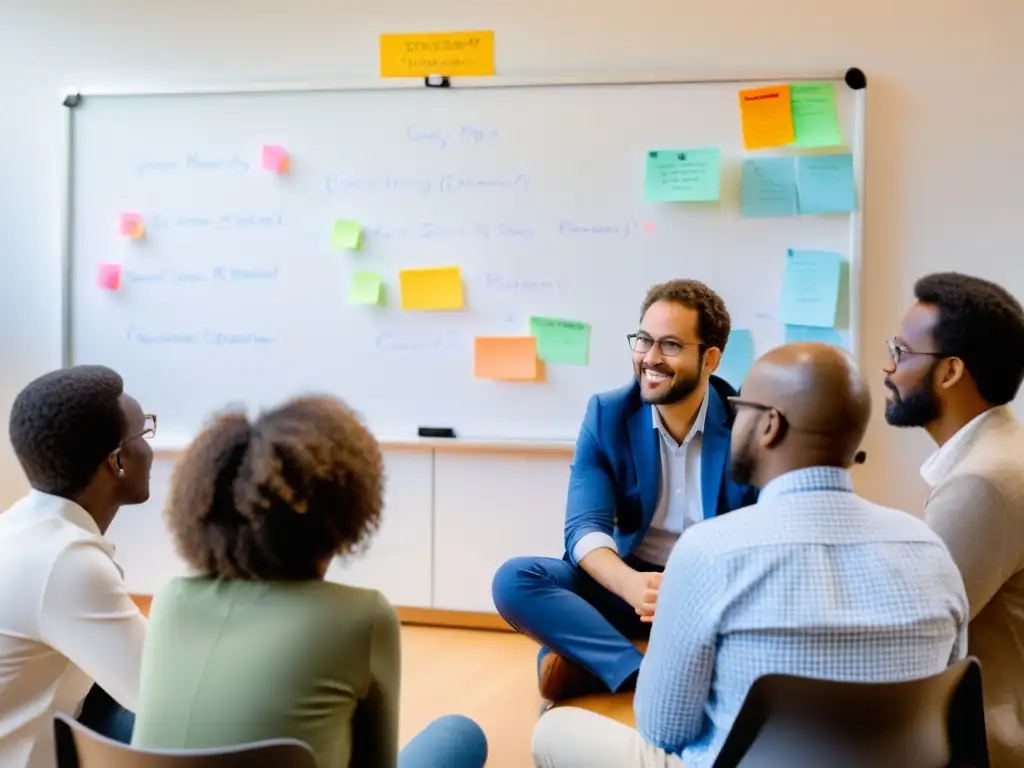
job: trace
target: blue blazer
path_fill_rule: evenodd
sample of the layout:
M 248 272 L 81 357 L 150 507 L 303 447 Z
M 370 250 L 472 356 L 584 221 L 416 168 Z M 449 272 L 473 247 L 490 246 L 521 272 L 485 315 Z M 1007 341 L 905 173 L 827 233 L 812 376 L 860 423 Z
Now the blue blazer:
M 657 507 L 661 485 L 661 457 L 658 434 L 653 424 L 652 406 L 643 402 L 638 381 L 628 386 L 593 396 L 589 402 L 576 444 L 569 485 L 564 535 L 567 558 L 574 563 L 573 548 L 583 536 L 592 532 L 602 532 L 614 537 L 621 558 L 630 555 L 645 538 Z M 728 383 L 712 375 L 701 450 L 701 487 L 705 519 L 755 503 L 758 495 L 756 487 L 736 484 L 728 473 L 732 419 L 724 399 L 737 393 Z

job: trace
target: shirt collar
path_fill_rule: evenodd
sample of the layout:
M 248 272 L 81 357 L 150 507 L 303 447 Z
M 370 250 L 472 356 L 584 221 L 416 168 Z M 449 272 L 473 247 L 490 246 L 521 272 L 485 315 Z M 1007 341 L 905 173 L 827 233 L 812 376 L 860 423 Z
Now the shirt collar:
M 962 427 L 948 440 L 931 455 L 922 466 L 920 470 L 921 475 L 927 484 L 932 488 L 941 483 L 962 457 L 972 440 L 983 425 L 998 411 L 1004 410 L 1001 408 L 991 408 L 978 415 Z
M 709 400 L 707 390 L 705 394 L 693 424 L 687 434 L 678 445 L 683 445 L 689 442 L 695 435 L 703 433 L 705 425 Z M 662 421 L 660 415 L 656 406 L 651 406 L 653 427 L 664 437 L 670 439 L 675 442 Z
M 767 483 L 759 492 L 758 503 L 786 494 L 818 491 L 853 492 L 852 477 L 846 469 L 830 466 L 815 466 L 792 471 L 779 476 Z
M 95 520 L 83 507 L 68 499 L 33 489 L 28 493 L 28 499 L 34 509 L 44 516 L 54 516 L 59 517 L 91 534 L 104 538 Z

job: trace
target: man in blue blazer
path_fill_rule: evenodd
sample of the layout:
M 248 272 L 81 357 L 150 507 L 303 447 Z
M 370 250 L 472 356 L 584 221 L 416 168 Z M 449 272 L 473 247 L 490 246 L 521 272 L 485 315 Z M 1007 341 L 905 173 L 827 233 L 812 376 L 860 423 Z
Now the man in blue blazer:
M 642 656 L 631 640 L 647 638 L 655 614 L 661 574 L 675 541 L 687 526 L 757 501 L 757 489 L 734 483 L 728 474 L 732 419 L 726 398 L 737 393 L 729 384 L 714 375 L 732 326 L 724 301 L 707 286 L 695 280 L 677 280 L 652 287 L 643 303 L 639 329 L 627 337 L 633 352 L 634 383 L 590 398 L 577 441 L 568 490 L 564 558 L 518 557 L 503 564 L 493 578 L 492 595 L 499 613 L 516 629 L 541 643 L 538 671 L 542 697 L 552 701 L 592 692 L 629 690 L 634 685 Z

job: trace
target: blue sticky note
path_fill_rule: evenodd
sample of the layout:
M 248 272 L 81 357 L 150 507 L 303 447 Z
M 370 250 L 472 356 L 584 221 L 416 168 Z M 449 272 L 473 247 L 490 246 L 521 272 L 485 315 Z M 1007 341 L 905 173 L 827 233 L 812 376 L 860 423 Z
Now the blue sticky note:
M 843 213 L 854 211 L 856 207 L 852 154 L 842 154 L 810 155 L 798 157 L 796 169 L 799 213 L 804 214 Z
M 798 325 L 785 325 L 785 343 L 810 342 L 815 342 L 828 344 L 842 348 L 846 348 L 841 335 L 836 329 L 832 328 Z
M 787 325 L 833 328 L 836 320 L 843 258 L 837 253 L 818 251 L 791 250 L 787 252 L 781 300 L 780 320 Z
M 715 374 L 726 381 L 738 390 L 754 362 L 755 356 L 753 337 L 750 330 L 733 329 L 728 338 L 725 350 Z
M 768 217 L 791 216 L 797 214 L 797 194 L 795 164 L 793 157 L 772 157 L 774 158 L 747 159 L 742 166 L 741 196 L 741 215 L 745 217 Z
M 648 151 L 647 156 L 644 183 L 644 200 L 656 202 L 709 202 L 719 200 L 720 176 L 720 151 L 716 149 L 695 149 L 691 150 L 666 150 Z

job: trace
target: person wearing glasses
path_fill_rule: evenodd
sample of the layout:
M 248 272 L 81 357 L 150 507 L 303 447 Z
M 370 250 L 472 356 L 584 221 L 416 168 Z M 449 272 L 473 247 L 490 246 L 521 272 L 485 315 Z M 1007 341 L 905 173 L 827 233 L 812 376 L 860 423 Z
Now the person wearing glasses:
M 78 717 L 86 725 L 124 743 L 131 740 L 132 715 L 139 696 L 140 667 L 147 622 L 131 599 L 105 533 L 121 506 L 141 504 L 149 498 L 153 452 L 147 441 L 156 431 L 156 417 L 145 414 L 137 401 L 125 394 L 121 376 L 103 366 L 76 366 L 47 373 L 28 384 L 16 397 L 9 418 L 9 440 L 32 490 L 0 516 L 0 719 L 0 765 L 12 768 L 52 768 L 56 763 L 52 721 L 55 712 Z
M 970 650 L 981 662 L 991 764 L 996 768 L 1024 765 L 1024 429 L 1009 406 L 1024 379 L 1024 309 L 1004 288 L 986 280 L 957 273 L 935 273 L 919 279 L 914 288 L 916 302 L 904 316 L 898 336 L 888 342 L 891 361 L 884 371 L 887 391 L 886 420 L 893 426 L 923 428 L 938 447 L 920 471 L 930 490 L 925 507 L 925 520 L 945 541 L 963 575 L 970 604 Z
M 869 391 L 850 354 L 826 344 L 808 343 L 779 346 L 757 360 L 744 382 L 742 396 L 731 399 L 736 412 L 732 438 L 732 471 L 736 481 L 756 484 L 761 490 L 756 504 L 687 529 L 680 538 L 665 569 L 649 646 L 642 662 L 634 700 L 636 730 L 586 710 L 569 706 L 548 710 L 535 727 L 533 746 L 535 765 L 546 768 L 712 768 L 754 681 L 769 674 L 865 683 L 897 682 L 936 675 L 966 655 L 968 608 L 962 577 L 941 539 L 919 518 L 856 496 L 849 473 L 866 430 L 871 410 Z M 821 764 L 809 753 L 805 765 Z
M 628 336 L 635 381 L 624 387 L 590 398 L 576 444 L 567 497 L 563 558 L 517 557 L 503 564 L 493 577 L 492 596 L 499 614 L 515 629 L 535 639 L 542 646 L 537 663 L 541 697 L 553 701 L 593 692 L 631 690 L 643 656 L 631 640 L 647 638 L 656 610 L 661 572 L 680 534 L 694 524 L 756 501 L 756 488 L 729 478 L 731 414 L 725 400 L 737 392 L 715 374 L 726 346 L 732 323 L 723 299 L 707 286 L 695 280 L 676 280 L 653 286 L 642 303 L 639 328 Z

